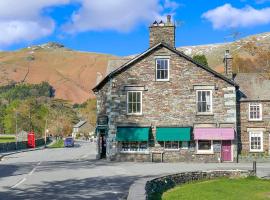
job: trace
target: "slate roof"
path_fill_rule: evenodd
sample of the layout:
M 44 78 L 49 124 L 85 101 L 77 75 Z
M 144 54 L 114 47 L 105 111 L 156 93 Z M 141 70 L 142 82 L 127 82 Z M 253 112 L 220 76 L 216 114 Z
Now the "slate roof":
M 270 80 L 264 74 L 254 73 L 238 73 L 235 78 L 235 81 L 239 86 L 241 101 L 251 101 L 260 100 L 264 101 L 266 100 L 270 100 Z
M 87 122 L 83 120 L 84 121 L 79 121 L 78 123 L 73 126 L 73 128 L 79 128 Z
M 110 74 L 112 72 L 126 63 L 131 59 L 133 58 L 124 57 L 124 58 L 115 59 L 111 60 L 108 61 L 106 75 Z
M 161 42 L 150 48 L 149 49 L 130 60 L 124 63 L 124 64 L 112 71 L 92 89 L 95 92 L 99 90 L 109 79 L 110 78 L 120 73 L 128 67 L 135 63 L 139 60 L 143 58 L 149 54 L 156 49 L 164 47 L 170 50 L 180 56 L 183 57 L 193 63 L 211 73 L 227 82 L 232 85 L 236 87 L 238 87 L 238 86 L 234 81 L 229 79 L 223 75 L 219 73 L 207 66 L 201 64 L 197 62 L 190 57 L 181 52 L 174 48 L 173 48 L 162 42 Z

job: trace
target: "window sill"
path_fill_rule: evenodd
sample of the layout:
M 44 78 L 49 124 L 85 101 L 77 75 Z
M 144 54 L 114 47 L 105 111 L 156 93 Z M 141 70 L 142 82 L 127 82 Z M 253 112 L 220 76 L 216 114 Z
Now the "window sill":
M 120 151 L 121 154 L 150 154 L 149 151 L 149 150 L 145 151 Z
M 213 151 L 209 152 L 205 151 L 200 151 L 195 153 L 197 154 L 195 155 L 214 155 L 214 152 Z
M 265 122 L 261 119 L 256 120 L 252 119 L 254 120 L 250 119 L 249 118 L 248 122 Z
M 130 116 L 143 116 L 143 114 L 142 113 L 138 114 L 130 114 L 128 113 L 125 115 Z
M 196 116 L 214 116 L 214 114 L 212 113 L 196 113 Z
M 184 151 L 188 150 L 188 148 L 184 148 L 174 149 L 165 149 L 164 147 L 164 151 L 168 152 L 172 151 L 176 151 L 181 152 L 179 151 Z
M 263 153 L 265 151 L 261 150 L 251 150 L 248 152 L 253 153 Z
M 157 79 L 154 81 L 159 82 L 170 82 L 169 78 L 168 80 L 163 79 L 165 80 L 157 80 Z

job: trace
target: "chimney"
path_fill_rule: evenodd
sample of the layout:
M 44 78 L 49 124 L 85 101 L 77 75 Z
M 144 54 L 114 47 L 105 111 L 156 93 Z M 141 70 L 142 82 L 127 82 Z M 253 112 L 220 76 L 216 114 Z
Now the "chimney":
M 171 15 L 169 15 L 167 16 L 167 20 L 165 23 L 161 20 L 159 23 L 156 21 L 149 27 L 150 43 L 150 48 L 157 44 L 161 42 L 163 42 L 172 47 L 175 48 L 175 26 L 171 21 Z
M 224 61 L 223 59 L 224 65 L 224 73 L 227 78 L 232 79 L 233 79 L 233 68 L 232 70 L 233 59 L 231 55 L 229 50 L 226 50 L 225 52 Z

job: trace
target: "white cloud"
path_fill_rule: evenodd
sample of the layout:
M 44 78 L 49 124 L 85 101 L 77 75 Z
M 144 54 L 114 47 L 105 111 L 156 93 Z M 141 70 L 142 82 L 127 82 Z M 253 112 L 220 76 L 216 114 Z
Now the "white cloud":
M 214 29 L 232 28 L 243 27 L 249 27 L 259 25 L 265 25 L 270 23 L 270 7 L 265 8 L 261 9 L 256 9 L 250 6 L 247 6 L 241 9 L 235 8 L 230 4 L 226 4 L 224 5 L 208 11 L 202 15 L 202 18 L 209 20 L 212 24 Z
M 30 41 L 46 36 L 50 35 L 54 30 L 55 26 L 53 19 L 47 17 L 42 14 L 43 9 L 48 7 L 66 4 L 70 2 L 70 0 L 22 0 L 24 1 L 16 0 L 0 0 L 0 46 L 7 46 L 12 44 L 26 41 Z
M 114 30 L 122 32 L 128 31 L 141 22 L 145 23 L 146 22 L 148 23 L 156 19 L 164 19 L 164 15 L 161 14 L 165 11 L 169 9 L 172 11 L 178 7 L 177 3 L 171 0 L 163 0 L 162 2 L 158 0 L 93 0 L 80 0 L 82 5 L 80 9 L 73 13 L 71 21 L 64 26 L 64 30 L 69 33 L 74 33 L 95 30 Z

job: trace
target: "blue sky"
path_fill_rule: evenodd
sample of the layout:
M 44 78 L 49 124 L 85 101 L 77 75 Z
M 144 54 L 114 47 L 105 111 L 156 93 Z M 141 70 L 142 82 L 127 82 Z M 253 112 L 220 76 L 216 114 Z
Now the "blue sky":
M 176 46 L 198 45 L 203 44 L 224 42 L 233 40 L 230 34 L 234 32 L 241 32 L 240 37 L 270 31 L 270 0 L 242 0 L 238 1 L 234 0 L 227 1 L 221 0 L 37 0 L 15 0 L 11 1 L 7 0 L 0 0 L 0 50 L 14 50 L 31 45 L 45 43 L 51 41 L 59 42 L 72 49 L 83 51 L 107 53 L 117 55 L 129 55 L 141 52 L 148 48 L 148 27 L 152 21 L 164 18 L 168 14 L 172 14 L 175 21 L 182 25 L 177 27 L 176 36 Z

